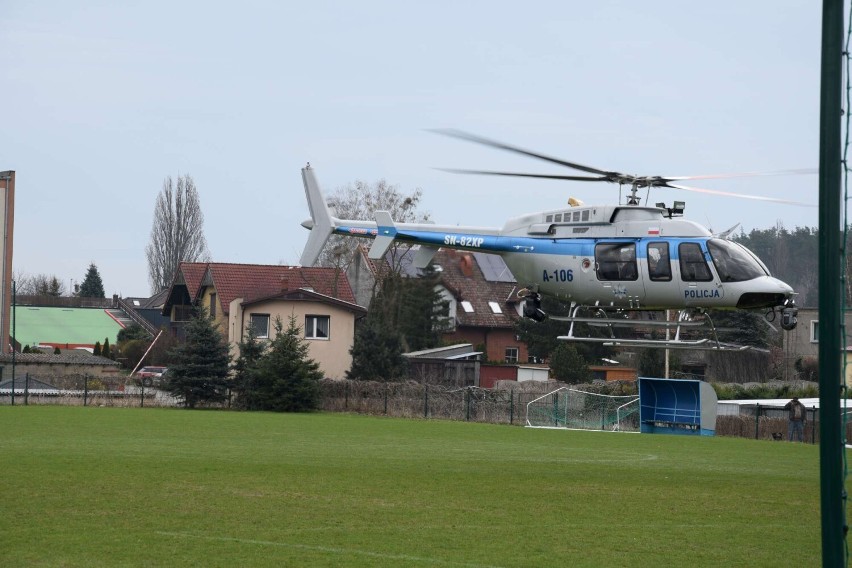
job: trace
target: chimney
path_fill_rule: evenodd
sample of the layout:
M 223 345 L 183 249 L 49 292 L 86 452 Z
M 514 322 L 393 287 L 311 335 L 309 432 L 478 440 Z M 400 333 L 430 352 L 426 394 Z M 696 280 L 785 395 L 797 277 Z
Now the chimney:
M 472 268 L 473 259 L 470 254 L 466 254 L 461 257 L 460 263 L 460 267 L 462 274 L 466 277 L 472 277 L 473 267 Z

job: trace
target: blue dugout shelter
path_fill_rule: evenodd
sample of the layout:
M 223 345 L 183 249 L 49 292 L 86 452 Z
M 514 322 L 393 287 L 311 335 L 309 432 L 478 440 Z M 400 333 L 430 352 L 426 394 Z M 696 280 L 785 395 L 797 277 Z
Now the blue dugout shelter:
M 639 378 L 640 418 L 640 433 L 657 433 L 691 435 L 714 435 L 717 411 L 717 395 L 710 384 L 700 380 L 690 380 L 647 378 Z

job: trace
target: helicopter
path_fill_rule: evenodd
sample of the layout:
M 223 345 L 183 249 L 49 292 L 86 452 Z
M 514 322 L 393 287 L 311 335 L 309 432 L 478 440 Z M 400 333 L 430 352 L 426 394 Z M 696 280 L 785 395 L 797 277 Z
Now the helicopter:
M 669 188 L 800 205 L 806 204 L 780 199 L 696 188 L 673 183 L 679 180 L 742 176 L 813 173 L 809 170 L 712 176 L 638 176 L 600 169 L 563 160 L 457 130 L 437 130 L 441 134 L 565 166 L 589 175 L 557 175 L 478 170 L 446 170 L 454 173 L 618 183 L 620 201 L 615 205 L 586 205 L 571 197 L 568 206 L 514 217 L 498 228 L 395 222 L 387 211 L 375 211 L 375 220 L 345 220 L 332 216 L 310 163 L 301 171 L 311 217 L 301 224 L 311 232 L 300 261 L 303 266 L 313 265 L 331 234 L 373 239 L 368 258 L 380 260 L 395 241 L 415 247 L 413 266 L 425 269 L 440 247 L 500 255 L 519 283 L 520 315 L 541 322 L 549 317 L 542 309 L 542 296 L 551 296 L 570 304 L 569 316 L 551 317 L 570 323 L 569 332 L 558 340 L 599 342 L 607 345 L 741 351 L 750 347 L 720 343 L 708 309 L 764 310 L 767 323 L 779 316 L 782 329 L 789 331 L 796 327 L 798 311 L 791 286 L 772 276 L 764 263 L 749 249 L 727 238 L 737 226 L 716 235 L 700 224 L 683 218 L 684 202 L 646 204 L 652 188 Z M 618 338 L 613 329 L 627 326 L 642 332 L 639 337 Z M 578 324 L 608 328 L 608 334 L 580 334 Z M 666 339 L 655 339 L 648 329 L 666 329 Z M 647 190 L 644 206 L 639 192 Z

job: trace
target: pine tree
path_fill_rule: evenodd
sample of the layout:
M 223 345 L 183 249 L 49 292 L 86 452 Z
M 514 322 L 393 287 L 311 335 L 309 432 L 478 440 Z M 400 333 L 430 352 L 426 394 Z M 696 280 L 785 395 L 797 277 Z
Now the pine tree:
M 59 347 L 57 346 L 55 346 L 54 350 L 54 354 L 58 355 L 61 354 L 61 351 Z
M 256 368 L 251 371 L 252 390 L 247 393 L 248 408 L 256 410 L 266 410 L 292 412 L 310 411 L 318 408 L 320 396 L 319 381 L 323 376 L 319 369 L 318 363 L 308 357 L 308 346 L 301 337 L 301 329 L 297 324 L 294 316 L 290 316 L 286 331 L 280 319 L 275 321 L 276 337 L 270 344 L 267 353 L 258 360 Z
M 227 397 L 228 376 L 230 359 L 228 346 L 204 307 L 198 307 L 193 310 L 193 316 L 185 327 L 186 339 L 173 350 L 172 355 L 176 363 L 170 366 L 166 388 L 188 408 L 195 408 L 199 403 L 224 401 Z
M 349 379 L 356 380 L 391 381 L 400 380 L 406 375 L 406 361 L 402 354 L 402 344 L 399 334 L 395 332 L 385 325 L 374 315 L 369 315 L 356 331 L 354 342 L 350 352 L 352 356 L 352 366 L 345 376 Z
M 258 340 L 254 329 L 250 325 L 246 327 L 246 337 L 239 344 L 239 356 L 232 367 L 233 375 L 233 390 L 236 396 L 236 405 L 242 408 L 251 409 L 252 401 L 252 395 L 255 389 L 254 381 L 258 364 L 266 350 L 266 342 Z
M 96 341 L 93 351 L 93 355 L 100 356 L 102 355 L 101 345 L 99 341 Z
M 400 313 L 398 327 L 405 340 L 409 352 L 436 347 L 440 344 L 441 334 L 449 328 L 448 311 L 448 302 L 444 300 L 437 288 L 440 281 L 440 273 L 436 272 L 433 266 L 429 265 L 420 278 L 406 278 L 401 280 Z
M 108 338 L 105 338 L 101 353 L 102 356 L 108 358 L 112 358 L 111 353 L 110 346 Z
M 77 296 L 81 297 L 90 298 L 104 298 L 105 296 L 102 280 L 96 265 L 92 262 L 89 267 L 83 282 L 80 286 Z
M 587 382 L 591 377 L 586 361 L 578 351 L 575 346 L 562 342 L 554 351 L 551 356 L 550 365 L 552 371 L 558 380 L 573 384 Z

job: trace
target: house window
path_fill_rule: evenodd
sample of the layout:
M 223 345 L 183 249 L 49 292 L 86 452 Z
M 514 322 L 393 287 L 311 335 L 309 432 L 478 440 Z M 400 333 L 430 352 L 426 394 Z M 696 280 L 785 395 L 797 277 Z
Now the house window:
M 262 338 L 264 339 L 269 338 L 269 321 L 270 317 L 269 314 L 250 314 L 250 327 L 256 338 Z
M 473 313 L 474 309 L 472 305 L 469 301 L 462 301 L 461 303 L 462 307 L 466 313 Z
M 173 321 L 177 322 L 181 322 L 190 321 L 192 314 L 192 305 L 174 305 L 174 314 Z
M 810 323 L 810 343 L 819 343 L 819 331 L 818 320 L 812 320 Z
M 505 362 L 510 363 L 517 363 L 519 356 L 519 351 L 518 347 L 505 347 Z
M 307 315 L 305 319 L 305 338 L 310 339 L 329 339 L 330 321 L 330 316 Z
M 209 309 L 210 317 L 215 319 L 216 315 L 216 311 L 217 295 L 214 293 L 210 295 Z
M 488 304 L 490 308 L 494 314 L 502 314 L 502 310 L 500 306 L 497 302 L 493 301 L 489 301 Z

